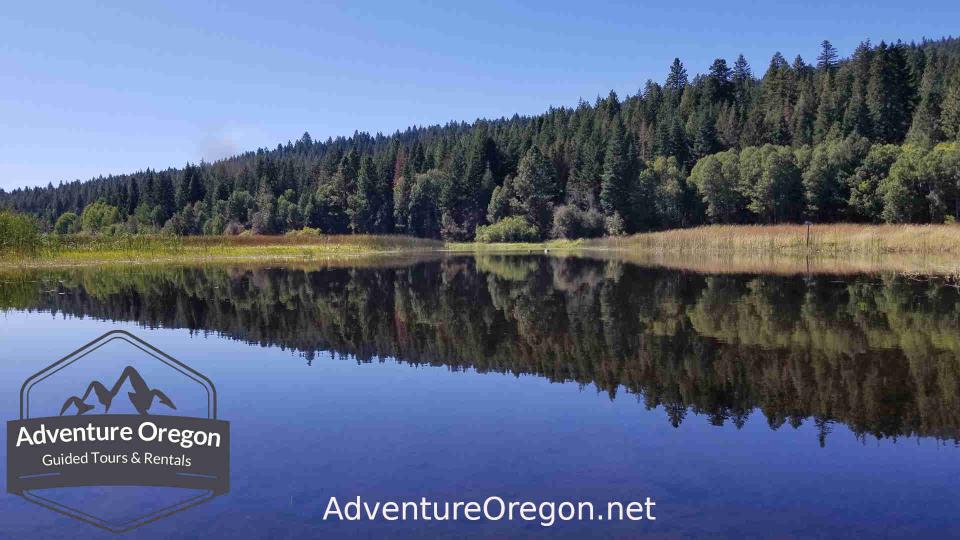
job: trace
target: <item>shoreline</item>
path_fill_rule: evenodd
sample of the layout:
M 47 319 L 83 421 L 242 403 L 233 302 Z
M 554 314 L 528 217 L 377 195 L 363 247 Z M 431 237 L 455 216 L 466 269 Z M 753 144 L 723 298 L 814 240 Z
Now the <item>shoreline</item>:
M 324 263 L 376 258 L 397 258 L 464 254 L 585 256 L 711 272 L 820 272 L 835 273 L 889 271 L 960 276 L 960 225 L 878 225 L 836 224 L 811 226 L 809 240 L 805 225 L 733 226 L 709 226 L 637 234 L 632 236 L 522 243 L 445 242 L 399 236 L 355 235 L 202 237 L 174 237 L 134 236 L 121 238 L 73 237 L 47 252 L 33 255 L 3 254 L 0 258 L 0 269 L 20 269 L 110 265 L 197 264 L 271 264 Z

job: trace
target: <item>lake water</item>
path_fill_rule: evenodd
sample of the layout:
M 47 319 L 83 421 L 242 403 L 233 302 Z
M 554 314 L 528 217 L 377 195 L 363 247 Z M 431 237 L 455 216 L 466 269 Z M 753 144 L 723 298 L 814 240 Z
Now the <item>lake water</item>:
M 218 386 L 220 417 L 231 422 L 231 492 L 126 534 L 130 538 L 483 537 L 631 538 L 854 537 L 960 537 L 954 489 L 960 476 L 960 290 L 939 280 L 895 275 L 776 275 L 696 273 L 590 258 L 532 256 L 437 257 L 422 259 L 378 259 L 351 266 L 231 267 L 141 267 L 0 272 L 0 409 L 17 418 L 19 386 L 29 375 L 110 329 L 128 330 L 209 376 Z M 330 497 L 376 501 L 437 500 L 590 501 L 605 509 L 607 501 L 655 500 L 655 521 L 558 522 L 548 529 L 532 521 L 342 522 L 321 519 Z M 7 494 L 0 498 L 0 536 L 50 538 L 114 536 Z M 131 507 L 152 495 L 129 495 Z

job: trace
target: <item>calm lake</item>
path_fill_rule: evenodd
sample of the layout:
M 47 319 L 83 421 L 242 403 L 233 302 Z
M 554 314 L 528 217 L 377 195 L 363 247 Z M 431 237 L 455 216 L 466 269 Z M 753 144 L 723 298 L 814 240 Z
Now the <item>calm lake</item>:
M 0 272 L 0 409 L 17 418 L 19 386 L 31 374 L 110 329 L 126 329 L 215 380 L 221 418 L 231 421 L 231 488 L 226 495 L 125 534 L 131 538 L 487 537 L 722 538 L 960 537 L 955 491 L 960 475 L 960 290 L 939 280 L 895 275 L 802 275 L 708 274 L 579 257 L 477 255 L 371 260 L 349 265 L 84 268 Z M 342 522 L 321 520 L 329 499 L 480 501 L 493 495 L 516 501 L 624 501 L 654 499 L 656 521 L 558 522 L 548 529 L 534 522 Z M 114 536 L 8 494 L 0 497 L 0 538 L 66 538 Z M 147 496 L 130 494 L 131 505 Z

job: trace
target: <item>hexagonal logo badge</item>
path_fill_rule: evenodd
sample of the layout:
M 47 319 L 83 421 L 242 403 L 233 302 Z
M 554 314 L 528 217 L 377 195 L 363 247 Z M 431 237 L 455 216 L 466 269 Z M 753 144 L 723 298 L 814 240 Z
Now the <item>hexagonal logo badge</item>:
M 217 392 L 208 377 L 126 331 L 114 330 L 83 346 L 28 378 L 23 384 L 20 395 L 20 418 L 7 423 L 7 491 L 38 505 L 113 532 L 125 532 L 208 501 L 229 491 L 229 423 L 217 418 Z

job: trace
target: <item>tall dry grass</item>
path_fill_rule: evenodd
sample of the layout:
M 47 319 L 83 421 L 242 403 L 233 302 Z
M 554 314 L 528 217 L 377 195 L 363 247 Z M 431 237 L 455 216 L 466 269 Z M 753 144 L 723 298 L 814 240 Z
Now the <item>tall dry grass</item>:
M 777 225 L 717 225 L 639 234 L 624 237 L 606 238 L 589 243 L 594 246 L 638 250 L 657 253 L 745 253 L 783 255 L 841 255 L 846 254 L 869 255 L 898 254 L 925 255 L 960 255 L 960 225 L 887 225 L 839 224 L 813 225 L 809 227 L 809 241 L 807 234 L 807 226 L 794 224 Z
M 574 256 L 624 262 L 642 266 L 657 267 L 704 274 L 764 274 L 787 275 L 823 275 L 892 274 L 946 277 L 951 285 L 960 285 L 960 259 L 952 255 L 927 255 L 921 256 L 908 254 L 864 255 L 859 254 L 802 256 L 798 255 L 780 255 L 760 253 L 701 253 L 655 252 L 628 250 L 595 249 L 576 252 L 560 252 L 557 256 Z

